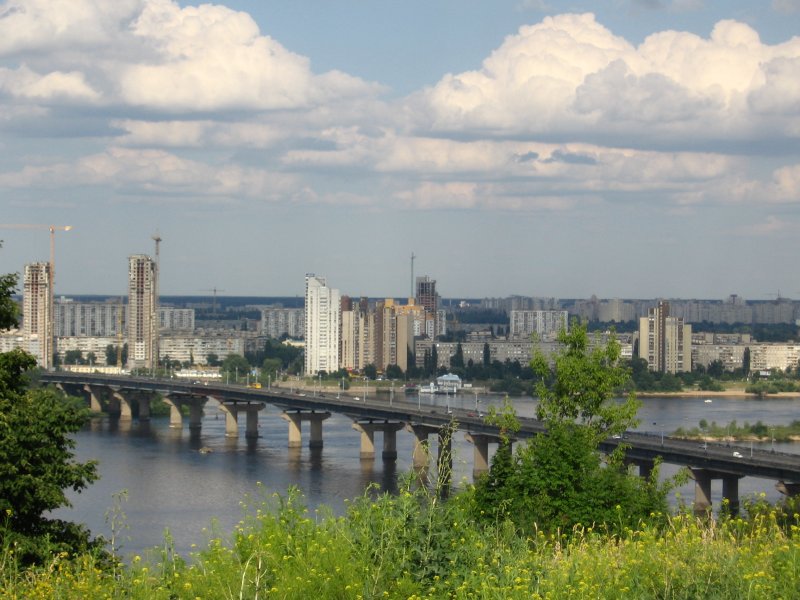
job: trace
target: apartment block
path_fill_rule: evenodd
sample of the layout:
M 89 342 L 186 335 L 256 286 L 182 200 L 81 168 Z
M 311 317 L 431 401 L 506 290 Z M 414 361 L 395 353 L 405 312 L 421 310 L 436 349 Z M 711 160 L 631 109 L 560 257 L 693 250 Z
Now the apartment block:
M 158 324 L 156 319 L 157 303 L 157 269 L 156 262 L 147 255 L 134 255 L 129 257 L 128 306 L 127 340 L 128 344 L 128 368 L 155 368 L 158 355 Z
M 568 331 L 568 311 L 538 310 L 512 310 L 510 316 L 510 338 L 530 338 L 534 333 L 539 339 L 552 340 L 562 328 Z
M 668 302 L 661 301 L 656 307 L 650 309 L 647 317 L 640 318 L 639 325 L 639 357 L 647 360 L 649 370 L 666 373 L 691 372 L 691 325 L 687 325 L 682 318 L 670 316 L 670 306 Z
M 339 290 L 328 287 L 326 279 L 312 274 L 307 274 L 305 280 L 305 375 L 314 375 L 321 371 L 333 372 L 339 369 L 340 315 L 340 295 Z
M 25 264 L 23 282 L 23 310 L 22 331 L 25 342 L 25 349 L 37 359 L 37 363 L 44 369 L 51 369 L 54 353 L 53 302 L 51 268 L 50 263 L 43 262 Z

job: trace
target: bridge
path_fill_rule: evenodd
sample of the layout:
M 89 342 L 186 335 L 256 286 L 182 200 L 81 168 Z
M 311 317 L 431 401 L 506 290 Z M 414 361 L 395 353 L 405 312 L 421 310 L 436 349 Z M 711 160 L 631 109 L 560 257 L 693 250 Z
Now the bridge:
M 136 405 L 139 420 L 149 419 L 150 398 L 159 393 L 170 407 L 170 426 L 180 428 L 184 423 L 182 407 L 188 407 L 190 430 L 200 430 L 204 403 L 211 397 L 218 402 L 226 417 L 226 436 L 239 437 L 240 415 L 245 415 L 245 437 L 258 438 L 258 414 L 267 404 L 277 407 L 288 424 L 288 447 L 302 446 L 302 423 L 309 422 L 309 448 L 323 447 L 323 422 L 334 413 L 345 415 L 353 420 L 353 428 L 361 434 L 360 458 L 369 459 L 375 457 L 375 431 L 383 435 L 383 460 L 397 459 L 396 434 L 403 429 L 414 435 L 412 462 L 415 469 L 427 469 L 429 460 L 428 443 L 429 435 L 438 435 L 438 463 L 452 462 L 451 437 L 454 429 L 462 430 L 473 445 L 473 477 L 477 478 L 489 469 L 489 443 L 499 443 L 499 429 L 485 422 L 481 414 L 461 408 L 431 407 L 405 397 L 369 398 L 343 394 L 315 393 L 287 388 L 256 389 L 219 383 L 63 372 L 46 372 L 41 375 L 41 382 L 54 385 L 67 392 L 78 393 L 88 397 L 92 410 L 117 414 L 121 420 L 132 420 Z M 610 453 L 620 444 L 626 444 L 626 462 L 638 467 L 640 476 L 649 476 L 657 460 L 688 467 L 695 482 L 694 511 L 701 513 L 711 509 L 711 485 L 713 480 L 722 480 L 722 494 L 733 512 L 739 509 L 738 481 L 747 476 L 777 480 L 776 488 L 790 496 L 800 491 L 800 456 L 791 454 L 720 443 L 705 443 L 645 433 L 627 432 L 624 436 L 606 439 L 600 446 L 601 451 Z M 537 419 L 519 417 L 520 429 L 515 438 L 525 439 L 547 431 Z

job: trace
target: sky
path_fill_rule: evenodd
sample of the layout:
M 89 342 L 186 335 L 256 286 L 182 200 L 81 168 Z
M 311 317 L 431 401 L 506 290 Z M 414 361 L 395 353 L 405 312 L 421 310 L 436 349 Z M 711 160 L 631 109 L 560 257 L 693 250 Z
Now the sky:
M 724 298 L 733 293 L 752 300 L 799 296 L 800 207 L 800 0 L 386 0 L 224 0 L 213 3 L 160 0 L 0 0 L 0 272 L 22 272 L 26 263 L 49 259 L 49 225 L 73 227 L 55 232 L 56 294 L 126 294 L 128 255 L 155 253 L 154 235 L 159 235 L 162 295 L 303 295 L 305 273 L 322 275 L 345 295 L 402 297 L 411 291 L 411 253 L 415 276 L 430 275 L 442 297 L 501 297 L 514 294 L 562 298 Z

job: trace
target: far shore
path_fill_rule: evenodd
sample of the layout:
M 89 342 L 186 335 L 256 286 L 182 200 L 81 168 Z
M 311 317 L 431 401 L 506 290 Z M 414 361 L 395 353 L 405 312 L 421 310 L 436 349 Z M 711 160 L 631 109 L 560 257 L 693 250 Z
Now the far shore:
M 781 398 L 789 399 L 800 398 L 800 392 L 783 392 L 767 394 L 762 396 L 752 393 L 748 393 L 742 390 L 707 391 L 695 390 L 690 391 L 672 392 L 650 392 L 636 391 L 637 397 L 684 397 L 688 398 L 707 397 L 711 398 L 715 397 L 726 398 L 770 399 Z

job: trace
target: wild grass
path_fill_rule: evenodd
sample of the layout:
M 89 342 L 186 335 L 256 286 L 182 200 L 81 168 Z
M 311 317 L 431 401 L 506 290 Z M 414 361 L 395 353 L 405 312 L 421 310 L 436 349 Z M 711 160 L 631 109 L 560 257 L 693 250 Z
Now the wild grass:
M 194 599 L 287 598 L 307 599 L 446 598 L 658 598 L 681 599 L 708 598 L 800 598 L 800 559 L 799 514 L 756 503 L 749 505 L 747 516 L 702 519 L 683 513 L 669 517 L 664 525 L 646 525 L 614 534 L 584 525 L 563 533 L 518 532 L 508 523 L 477 524 L 470 519 L 470 490 L 444 501 L 438 494 L 410 482 L 398 495 L 368 493 L 352 503 L 344 517 L 324 511 L 308 512 L 298 492 L 248 499 L 241 522 L 227 535 L 213 529 L 206 545 L 184 558 L 174 552 L 168 535 L 162 546 L 117 568 L 110 568 L 107 559 L 96 554 L 56 555 L 43 567 L 25 570 L 16 565 L 13 547 L 3 547 L 0 556 L 0 598 L 28 599 L 75 598 Z

